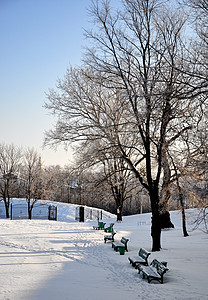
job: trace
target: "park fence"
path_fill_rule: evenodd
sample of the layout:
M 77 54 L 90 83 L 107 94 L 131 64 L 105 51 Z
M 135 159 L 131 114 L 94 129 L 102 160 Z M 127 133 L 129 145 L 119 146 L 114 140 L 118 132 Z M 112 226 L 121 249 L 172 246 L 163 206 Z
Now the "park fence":
M 0 205 L 0 219 L 2 219 L 6 218 L 6 212 L 5 207 L 3 202 L 1 200 Z
M 53 205 L 43 204 L 39 203 L 35 203 L 31 214 L 31 219 L 35 219 L 48 220 L 46 219 L 53 220 L 57 220 L 57 207 Z M 21 219 L 28 219 L 29 217 L 28 211 L 28 207 L 27 203 L 17 204 L 10 203 L 9 211 L 10 215 L 10 219 L 14 220 Z M 3 201 L 1 201 L 0 204 L 0 218 L 2 219 L 6 218 L 6 212 L 5 207 Z
M 102 220 L 104 218 L 109 218 L 109 214 L 104 211 L 103 211 L 100 209 L 91 208 L 83 206 L 78 206 L 76 207 L 75 216 L 75 220 L 80 222 L 84 222 L 86 220 Z

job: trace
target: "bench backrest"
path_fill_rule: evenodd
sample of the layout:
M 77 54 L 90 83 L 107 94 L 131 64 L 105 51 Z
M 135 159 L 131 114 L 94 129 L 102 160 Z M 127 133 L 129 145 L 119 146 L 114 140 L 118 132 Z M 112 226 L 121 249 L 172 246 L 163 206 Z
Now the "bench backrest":
M 126 252 L 127 250 L 128 252 L 127 248 L 127 244 L 129 240 L 127 238 L 123 237 L 122 236 L 121 243 L 123 243 L 125 247 Z
M 157 269 L 158 274 L 162 275 L 169 269 L 166 267 L 160 262 L 156 259 L 154 259 L 151 264 L 151 265 Z
M 107 228 L 108 233 L 109 232 L 112 232 L 113 230 L 114 223 L 111 223 Z
M 146 262 L 148 258 L 151 253 L 144 249 L 145 248 L 140 248 L 139 253 L 138 253 L 140 257 L 142 257 Z
M 100 228 L 104 228 L 104 227 L 106 223 L 102 222 L 99 222 L 98 224 Z
M 121 242 L 122 243 L 125 245 L 127 245 L 128 239 L 127 239 L 124 237 L 122 237 Z

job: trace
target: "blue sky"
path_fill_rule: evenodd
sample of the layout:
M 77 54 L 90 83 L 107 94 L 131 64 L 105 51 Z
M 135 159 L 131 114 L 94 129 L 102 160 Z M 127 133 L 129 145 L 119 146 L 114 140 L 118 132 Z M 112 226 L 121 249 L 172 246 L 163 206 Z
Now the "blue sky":
M 13 144 L 18 146 L 29 147 L 34 147 L 41 155 L 43 164 L 47 165 L 56 164 L 65 165 L 71 157 L 71 151 L 65 152 L 61 146 L 56 152 L 48 148 L 42 150 L 42 146 L 44 137 L 44 131 L 52 128 L 55 121 L 43 107 L 46 98 L 45 94 L 49 88 L 55 87 L 58 78 L 63 78 L 67 68 L 71 64 L 72 66 L 81 64 L 81 59 L 84 52 L 83 48 L 87 42 L 84 37 L 83 32 L 83 28 L 92 27 L 87 10 L 92 0 L 0 0 L 0 35 L 1 39 L 0 56 L 0 88 L 1 118 L 0 143 Z M 111 0 L 112 4 L 118 4 L 121 0 Z
M 1 126 L 0 143 L 4 142 L 7 144 L 13 143 L 14 145 L 26 147 L 34 147 L 41 155 L 44 164 L 59 164 L 63 166 L 71 156 L 70 151 L 67 153 L 59 147 L 56 152 L 47 148 L 42 150 L 42 146 L 44 135 L 44 131 L 50 128 L 55 121 L 43 107 L 46 98 L 45 94 L 49 88 L 55 87 L 57 79 L 63 77 L 68 64 L 77 65 L 81 64 L 81 57 L 83 53 L 83 47 L 86 43 L 83 34 L 83 28 L 91 26 L 86 8 L 90 5 L 91 0 L 0 0 L 0 34 L 1 38 L 0 57 L 0 80 Z

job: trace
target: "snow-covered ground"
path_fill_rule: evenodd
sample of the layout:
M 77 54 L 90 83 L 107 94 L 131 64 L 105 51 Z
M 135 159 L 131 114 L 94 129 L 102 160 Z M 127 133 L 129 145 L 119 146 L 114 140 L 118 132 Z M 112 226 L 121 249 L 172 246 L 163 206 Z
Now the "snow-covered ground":
M 151 241 L 150 230 L 151 214 L 147 214 L 124 217 L 122 223 L 115 222 L 114 227 L 117 233 L 114 240 L 120 240 L 122 236 L 129 237 L 128 250 L 123 256 L 113 250 L 110 243 L 104 244 L 103 237 L 106 233 L 92 229 L 98 222 L 90 221 L 79 223 L 74 221 L 75 205 L 59 204 L 58 209 L 58 221 L 38 220 L 0 220 L 0 299 L 20 300 L 60 300 L 64 299 L 77 300 L 114 299 L 118 300 L 154 299 L 203 300 L 208 299 L 208 235 L 199 230 L 191 231 L 194 211 L 187 211 L 187 220 L 190 237 L 184 238 L 182 234 L 180 212 L 171 212 L 172 220 L 176 228 L 162 231 L 162 248 L 160 252 L 151 253 L 149 261 L 155 258 L 162 261 L 167 261 L 169 270 L 164 277 L 164 285 L 153 280 L 149 285 L 129 263 L 128 256 L 135 256 L 141 246 L 151 252 Z M 105 219 L 107 224 L 116 220 L 112 214 L 110 218 Z

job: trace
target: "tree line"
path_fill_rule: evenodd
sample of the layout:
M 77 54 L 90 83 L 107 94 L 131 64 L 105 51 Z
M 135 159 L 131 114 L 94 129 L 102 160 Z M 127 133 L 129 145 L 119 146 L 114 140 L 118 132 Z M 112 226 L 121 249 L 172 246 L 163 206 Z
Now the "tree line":
M 111 159 L 105 159 L 100 167 L 95 170 L 87 170 L 84 166 L 77 168 L 77 159 L 73 164 L 62 167 L 58 165 L 45 166 L 42 162 L 39 153 L 33 148 L 24 149 L 14 145 L 2 143 L 0 146 L 0 201 L 4 202 L 7 217 L 10 217 L 9 207 L 12 198 L 17 198 L 26 199 L 28 206 L 28 216 L 31 218 L 32 209 L 37 200 L 44 200 L 90 206 L 103 209 L 117 215 L 117 220 L 122 220 L 122 215 L 128 215 L 142 213 L 151 211 L 150 203 L 148 195 L 143 187 L 137 183 L 136 178 L 127 170 L 122 168 L 123 173 L 120 172 L 120 178 L 117 173 L 111 166 Z M 207 186 L 202 185 L 197 176 L 186 177 L 182 185 L 181 192 L 184 198 L 186 208 L 199 207 L 205 208 Z M 170 210 L 180 209 L 179 195 L 176 184 L 173 184 L 171 190 L 171 199 L 169 203 Z M 122 203 L 122 212 L 117 210 Z M 112 166 L 117 166 L 116 161 Z M 118 202 L 118 198 L 122 200 L 122 202 Z M 102 165 L 110 166 L 108 168 Z M 121 193 L 122 195 L 121 199 L 119 198 Z
M 112 213 L 116 213 L 116 207 L 112 193 L 109 179 L 103 178 L 106 176 L 99 171 L 95 172 L 89 171 L 79 172 L 75 166 L 69 165 L 62 168 L 58 165 L 45 166 L 42 162 L 39 153 L 33 148 L 24 149 L 13 144 L 0 143 L 0 201 L 3 201 L 5 205 L 6 215 L 9 219 L 9 207 L 12 198 L 23 198 L 27 200 L 28 204 L 28 215 L 31 216 L 31 212 L 34 205 L 37 200 L 45 200 L 91 206 L 106 209 Z M 129 194 L 131 209 L 126 208 L 126 214 L 135 213 L 139 210 L 135 206 L 135 201 L 132 200 L 135 191 L 133 188 L 134 182 L 126 193 Z M 143 210 L 148 212 L 148 202 L 146 203 L 143 199 Z

